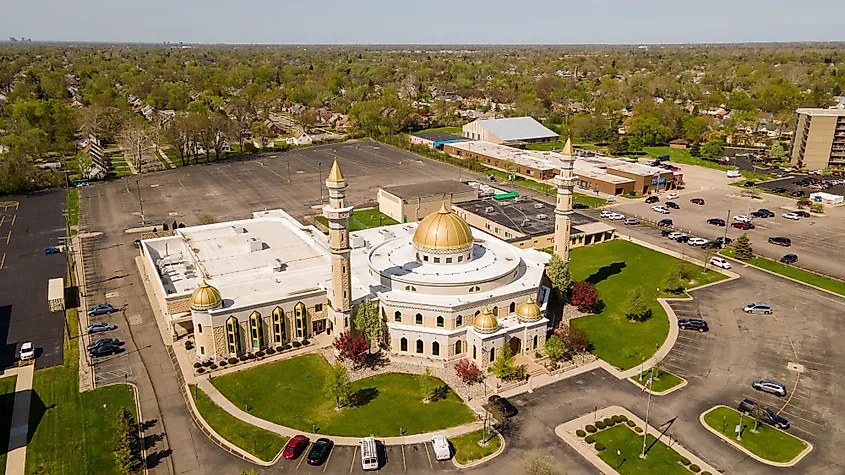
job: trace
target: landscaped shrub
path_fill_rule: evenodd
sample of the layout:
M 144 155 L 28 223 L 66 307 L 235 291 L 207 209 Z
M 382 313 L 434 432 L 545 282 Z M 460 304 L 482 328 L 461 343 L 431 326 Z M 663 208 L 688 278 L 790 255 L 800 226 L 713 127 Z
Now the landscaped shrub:
M 626 423 L 629 427 L 634 427 L 636 425 L 634 421 L 630 420 L 627 420 Z
M 604 424 L 608 427 L 612 426 L 615 422 L 611 417 L 606 417 L 608 418 L 603 419 Z
M 211 366 L 213 364 L 210 360 L 202 363 L 202 366 L 207 367 Z
M 245 354 L 241 354 L 243 355 L 239 355 L 238 358 L 241 361 L 246 361 L 248 358 L 249 357 Z
M 297 341 L 294 341 L 292 344 L 294 348 L 299 348 L 301 345 L 301 343 Z
M 691 464 L 690 460 L 684 457 L 681 457 L 680 462 L 685 466 L 687 466 Z
M 623 421 L 622 416 L 620 415 L 614 415 L 612 418 L 613 422 L 615 423 L 619 423 Z
M 628 420 L 627 416 L 623 415 L 619 415 L 618 418 L 619 416 L 620 421 L 628 421 Z
M 230 357 L 228 360 L 228 363 L 231 364 L 235 364 L 239 361 L 238 358 L 234 357 Z
M 276 350 L 273 348 L 269 348 L 266 350 L 266 354 L 271 355 L 276 353 Z
M 304 340 L 303 338 L 302 345 L 306 345 L 310 344 L 310 343 L 309 339 L 305 338 Z
M 584 430 L 580 429 L 578 429 L 577 431 L 576 429 L 576 434 L 578 437 L 582 437 L 582 438 L 586 436 L 586 432 Z
M 689 468 L 692 472 L 697 473 L 701 470 L 699 466 L 695 464 L 693 464 L 689 466 Z
M 184 345 L 186 350 L 189 350 L 193 348 L 193 346 L 194 346 L 192 341 L 188 340 L 189 341 L 186 341 Z
M 591 425 L 587 425 L 585 428 L 586 431 L 590 433 L 594 433 L 598 431 L 597 430 L 595 426 Z
M 203 374 L 206 371 L 205 368 L 201 367 L 199 368 L 198 368 L 196 372 L 199 374 Z
M 701 475 L 712 475 L 712 473 L 708 471 L 705 471 L 701 472 Z
M 256 354 L 257 357 L 263 357 L 265 354 L 265 352 L 263 351 L 258 351 Z
M 592 435 L 590 435 L 584 438 L 585 442 L 589 443 L 587 444 L 591 444 L 595 441 L 595 437 Z
M 248 360 L 252 360 L 255 359 L 255 355 L 252 353 L 249 353 L 245 355 Z
M 634 428 L 635 432 L 640 433 L 644 432 L 642 431 L 644 430 L 640 427 L 638 426 Z
M 597 421 L 595 424 L 596 428 L 599 430 L 603 430 L 605 427 L 605 425 L 603 421 Z
M 209 367 L 210 370 L 214 370 L 218 368 L 218 365 L 212 363 Z
M 595 445 L 595 449 L 598 451 L 602 451 L 606 449 L 605 445 L 600 442 L 597 442 Z
M 219 366 L 223 367 L 227 365 L 228 364 L 226 360 L 222 360 L 219 362 Z
M 198 368 L 202 366 L 202 363 L 198 362 L 195 362 L 193 365 L 194 368 Z
M 535 352 L 534 356 L 536 360 L 537 359 L 540 359 L 542 356 L 543 355 L 539 352 Z
M 283 350 L 287 350 L 291 349 L 291 345 L 289 344 L 285 344 L 282 348 Z

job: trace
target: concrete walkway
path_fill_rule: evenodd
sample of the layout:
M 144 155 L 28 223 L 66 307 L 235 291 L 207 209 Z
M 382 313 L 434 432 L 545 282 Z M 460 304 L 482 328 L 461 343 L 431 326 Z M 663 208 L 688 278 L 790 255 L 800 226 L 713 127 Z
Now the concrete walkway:
M 302 434 L 312 439 L 323 437 L 330 437 L 336 445 L 358 446 L 360 442 L 360 437 L 336 437 L 324 434 L 315 434 L 297 430 L 279 425 L 254 416 L 242 410 L 220 393 L 208 380 L 204 379 L 198 382 L 198 387 L 204 391 L 212 401 L 233 416 L 250 424 L 286 437 L 291 437 Z M 401 437 L 378 438 L 386 445 L 399 445 L 420 443 L 429 441 L 433 435 L 444 435 L 451 438 L 482 429 L 483 423 L 479 421 L 435 432 Z
M 5 472 L 8 475 L 23 475 L 25 472 L 26 450 L 32 386 L 35 364 L 30 364 L 25 366 L 6 371 L 5 375 L 17 375 L 14 402 Z

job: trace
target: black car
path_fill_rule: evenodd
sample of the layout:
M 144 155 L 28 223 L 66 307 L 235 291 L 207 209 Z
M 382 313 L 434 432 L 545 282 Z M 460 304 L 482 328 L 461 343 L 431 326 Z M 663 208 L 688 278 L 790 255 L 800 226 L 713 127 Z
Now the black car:
M 754 187 L 756 185 L 755 182 L 751 181 L 748 181 L 743 184 L 744 187 Z
M 677 203 L 673 202 L 669 201 L 671 202 L 666 202 L 665 205 L 668 208 L 677 209 L 675 210 L 680 209 L 680 207 Z
M 796 254 L 791 253 L 784 255 L 780 260 L 781 263 L 788 264 L 793 264 L 798 261 L 798 257 Z
M 732 239 L 727 237 L 717 237 L 713 242 L 719 243 L 721 245 L 726 246 L 724 245 L 729 245 L 732 241 Z
M 689 236 L 685 235 L 682 235 L 675 238 L 676 242 L 681 243 L 685 243 L 689 241 Z
M 704 249 L 720 249 L 724 246 L 719 242 L 715 241 L 709 241 L 707 242 L 701 246 L 703 250 Z
M 679 319 L 678 324 L 679 328 L 685 330 L 695 330 L 701 332 L 705 332 L 709 330 L 708 324 L 705 320 L 699 319 L 692 318 L 688 319 Z
M 659 197 L 655 196 L 650 196 L 645 199 L 645 203 L 650 204 L 659 202 Z
M 589 206 L 586 205 L 581 203 L 574 203 L 572 206 L 573 209 L 589 209 Z
M 306 462 L 310 465 L 321 465 L 326 461 L 333 447 L 333 443 L 330 439 L 324 438 L 319 438 L 313 444 L 307 456 Z
M 725 227 L 726 223 L 724 219 L 718 218 L 712 218 L 707 220 L 707 224 L 723 227 Z
M 746 414 L 750 414 L 759 405 L 754 401 L 750 399 L 746 398 L 741 401 L 737 407 L 738 411 Z
M 770 237 L 768 240 L 769 243 L 787 247 L 791 246 L 791 239 L 784 237 Z
M 787 189 L 783 187 L 776 187 L 771 190 L 774 193 L 778 193 L 782 194 L 787 192 Z
M 504 417 L 511 417 L 515 416 L 518 412 L 516 408 L 506 399 L 498 395 L 494 395 L 487 398 L 490 405 L 491 410 L 501 413 Z
M 93 349 L 104 345 L 119 346 L 123 344 L 123 342 L 116 338 L 102 338 L 91 343 L 86 347 L 89 351 Z
M 671 219 L 665 218 L 658 221 L 657 226 L 660 227 L 666 227 L 674 225 L 673 224 L 673 220 Z
M 761 420 L 768 424 L 781 429 L 789 429 L 790 425 L 789 421 L 781 416 L 771 409 L 767 408 L 763 408 Z
M 102 345 L 89 350 L 89 355 L 92 357 L 102 357 L 119 353 L 122 349 L 116 345 Z
M 673 232 L 675 232 L 671 229 L 665 229 L 661 230 L 661 235 L 662 237 L 666 237 Z
M 794 213 L 800 217 L 807 218 L 811 217 L 810 216 L 810 214 L 808 212 L 804 211 L 797 211 Z
M 691 203 L 699 205 L 704 205 L 705 203 L 704 199 L 700 198 L 694 198 L 690 200 Z
M 767 209 L 758 209 L 755 213 L 759 214 L 759 216 L 764 218 L 773 217 L 777 216 L 773 212 Z

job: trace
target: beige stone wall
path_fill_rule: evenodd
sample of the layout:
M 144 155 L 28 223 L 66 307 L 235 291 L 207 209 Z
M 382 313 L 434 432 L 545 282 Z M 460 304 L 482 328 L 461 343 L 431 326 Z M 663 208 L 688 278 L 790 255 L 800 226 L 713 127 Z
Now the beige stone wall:
M 350 266 L 347 253 L 347 259 L 333 255 L 331 258 L 332 274 L 332 281 L 337 284 L 333 288 L 333 294 L 332 303 L 335 308 L 339 310 L 347 310 L 351 309 L 351 289 Z
M 179 300 L 171 301 L 167 301 L 167 311 L 171 315 L 190 311 L 190 301 L 187 297 Z
M 212 353 L 219 357 L 226 357 L 230 356 L 228 352 L 225 327 L 221 326 L 213 328 L 213 352 L 209 352 L 207 349 L 207 353 Z

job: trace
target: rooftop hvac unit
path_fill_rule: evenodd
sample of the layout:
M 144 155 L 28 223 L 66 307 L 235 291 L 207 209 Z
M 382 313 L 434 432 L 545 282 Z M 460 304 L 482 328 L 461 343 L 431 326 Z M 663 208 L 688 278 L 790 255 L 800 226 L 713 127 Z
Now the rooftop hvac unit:
M 254 252 L 261 251 L 263 248 L 263 242 L 258 239 L 254 237 L 248 239 L 249 249 L 250 252 Z
M 243 226 L 239 226 L 235 225 L 237 226 L 233 226 L 233 229 L 236 234 L 244 234 L 247 232 L 245 228 Z
M 350 239 L 350 243 L 352 248 L 355 249 L 360 248 L 365 246 L 366 242 L 363 237 L 356 235 L 352 235 Z
M 539 214 L 535 217 L 540 220 L 544 220 L 548 218 L 549 217 L 545 214 Z
M 540 203 L 535 203 L 534 206 L 535 209 L 540 209 L 544 208 L 544 204 Z
M 396 237 L 393 231 L 385 229 L 378 231 L 382 235 L 383 241 L 388 241 Z
M 283 271 L 285 266 L 281 260 L 277 258 L 275 259 L 270 260 L 269 265 L 270 268 L 272 272 L 281 272 Z
M 494 212 L 494 208 L 491 206 L 489 206 L 485 208 L 485 213 L 490 213 Z
M 522 220 L 521 225 L 523 227 L 528 226 L 530 224 L 530 220 L 527 218 L 526 218 Z

